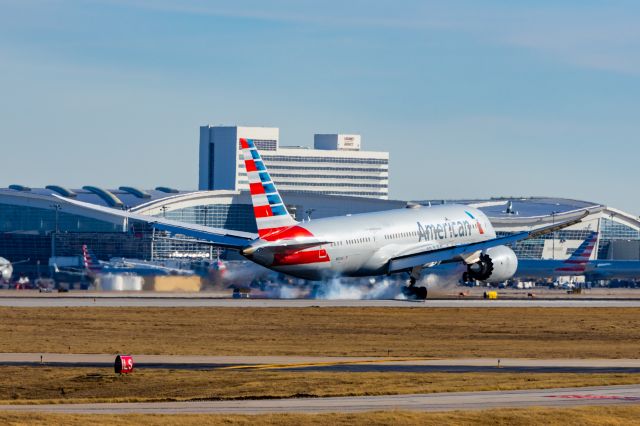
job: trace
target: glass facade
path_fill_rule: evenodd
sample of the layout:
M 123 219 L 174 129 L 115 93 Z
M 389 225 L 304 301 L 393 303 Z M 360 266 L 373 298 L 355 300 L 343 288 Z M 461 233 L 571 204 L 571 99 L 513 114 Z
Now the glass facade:
M 513 244 L 507 245 L 512 248 L 518 258 L 523 259 L 541 259 L 542 257 L 544 246 L 544 238 L 535 238 L 537 239 L 532 239 L 520 241 Z M 496 234 L 498 237 L 505 236 L 513 234 L 512 232 L 497 231 Z
M 274 178 L 295 178 L 302 179 L 300 178 L 319 179 L 336 179 L 359 180 L 374 180 L 379 181 L 385 178 L 378 176 L 366 176 L 352 175 L 331 175 L 329 174 L 325 175 L 303 174 L 295 174 L 277 173 L 269 173 Z
M 309 167 L 301 165 L 275 165 L 270 168 L 270 172 L 273 170 L 284 170 L 307 171 L 318 171 L 339 172 L 343 171 L 352 172 L 361 172 L 384 173 L 388 173 L 388 169 L 383 167 L 372 168 L 362 167 L 345 167 L 313 166 Z M 243 163 L 239 165 L 241 169 L 244 169 L 244 164 Z
M 261 155 L 266 163 L 274 163 L 280 161 L 288 163 L 296 162 L 307 163 L 339 163 L 362 164 L 373 164 L 388 165 L 388 159 L 365 158 L 343 157 L 331 157 L 327 156 L 323 157 L 283 155 L 266 155 Z
M 547 234 L 534 239 L 525 240 L 509 245 L 520 259 L 541 259 L 543 255 L 545 240 L 550 240 L 563 241 L 572 240 L 583 241 L 588 237 L 591 231 L 589 230 L 563 230 L 553 233 Z M 496 231 L 497 236 L 503 236 L 510 235 L 513 233 L 511 232 Z M 570 255 L 569 251 L 566 252 Z
M 64 206 L 60 207 L 57 213 L 54 207 L 55 203 L 53 201 L 50 209 L 8 204 L 0 204 L 0 232 L 27 232 L 48 233 L 55 230 L 57 225 L 57 229 L 62 232 L 111 232 L 122 231 L 122 225 L 116 224 L 65 212 Z
M 612 255 L 612 247 L 616 241 L 635 240 L 640 240 L 640 231 L 637 230 L 629 226 L 616 221 L 611 218 L 602 218 L 600 224 L 600 238 L 598 250 L 598 259 L 609 259 Z
M 281 180 L 277 183 L 280 189 L 286 189 L 285 186 L 300 186 L 323 187 L 333 187 L 338 188 L 342 187 L 355 188 L 386 188 L 389 186 L 385 184 L 357 183 L 350 183 L 352 182 L 344 183 L 310 182 L 301 182 L 285 181 Z
M 165 217 L 168 219 L 207 226 L 249 232 L 257 232 L 257 228 L 252 205 L 245 204 L 233 204 L 229 205 L 219 204 L 213 204 L 209 205 L 203 205 L 174 210 L 168 211 L 155 216 Z
M 640 239 L 640 231 L 626 225 L 613 220 L 608 218 L 602 218 L 600 225 L 600 235 L 601 239 L 608 240 L 616 240 L 620 239 L 627 240 L 633 240 Z
M 280 190 L 293 192 L 364 197 L 387 198 L 389 184 L 388 159 L 341 157 L 332 157 L 284 155 L 272 155 L 263 153 L 262 157 L 274 181 Z M 249 185 L 243 159 L 243 154 L 239 151 L 237 187 L 242 190 L 247 190 Z
M 259 139 L 253 139 L 253 141 L 258 150 L 265 151 L 276 151 L 278 146 L 278 144 L 276 140 Z M 238 141 L 238 145 L 239 149 L 243 149 L 242 148 L 239 142 Z
M 382 195 L 387 195 L 382 192 L 355 191 L 344 190 L 339 191 L 339 195 L 344 196 L 369 197 L 374 197 L 378 198 Z M 336 195 L 336 191 L 311 190 L 306 190 L 297 189 L 293 190 L 289 190 L 289 192 L 305 193 L 310 194 L 332 195 Z

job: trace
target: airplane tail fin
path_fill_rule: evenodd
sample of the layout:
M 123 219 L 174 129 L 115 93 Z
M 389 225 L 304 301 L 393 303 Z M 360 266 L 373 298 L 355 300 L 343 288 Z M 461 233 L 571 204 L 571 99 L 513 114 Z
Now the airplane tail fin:
M 97 272 L 101 270 L 102 266 L 96 256 L 88 249 L 87 245 L 82 245 L 83 262 L 85 269 L 91 272 Z
M 591 232 L 587 238 L 583 242 L 572 254 L 570 258 L 566 261 L 573 261 L 567 263 L 578 262 L 587 262 L 590 258 L 596 243 L 597 237 L 597 232 Z
M 279 232 L 298 223 L 290 215 L 268 172 L 252 139 L 247 139 L 241 138 L 240 142 L 243 152 L 245 165 L 248 177 L 252 202 L 259 236 L 262 238 L 270 234 Z
M 569 258 L 564 261 L 565 266 L 556 269 L 559 271 L 577 273 L 584 272 L 595 246 L 598 234 L 597 232 L 591 232 L 587 238 L 583 242 L 572 254 Z

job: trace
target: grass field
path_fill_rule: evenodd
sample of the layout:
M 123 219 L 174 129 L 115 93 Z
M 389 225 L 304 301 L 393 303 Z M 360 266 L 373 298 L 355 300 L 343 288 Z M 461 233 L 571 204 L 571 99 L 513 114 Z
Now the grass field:
M 607 358 L 640 358 L 640 308 L 393 308 L 95 308 L 0 308 L 0 352 L 44 352 L 223 355 L 311 355 L 342 356 L 386 356 L 389 350 L 392 356 L 413 357 L 456 357 Z
M 365 373 L 212 370 L 208 371 L 178 370 L 138 370 L 129 376 L 116 376 L 111 369 L 32 367 L 0 367 L 0 403 L 8 404 L 25 403 L 116 402 L 165 401 L 171 400 L 273 398 L 382 395 L 397 394 L 491 390 L 533 389 L 563 387 L 632 384 L 640 383 L 640 374 L 554 374 L 540 373 L 528 374 L 506 373 Z
M 292 414 L 282 414 L 247 416 L 233 415 L 77 415 L 0 412 L 0 423 L 12 425 L 65 425 L 72 426 L 90 424 L 95 426 L 110 425 L 191 425 L 200 426 L 204 424 L 243 425 L 261 424 L 266 425 L 390 425 L 444 425 L 519 426 L 540 424 L 549 425 L 621 426 L 640 425 L 640 406 L 607 406 L 564 409 L 538 408 L 436 413 L 397 411 L 358 413 L 354 414 L 318 414 L 314 415 Z

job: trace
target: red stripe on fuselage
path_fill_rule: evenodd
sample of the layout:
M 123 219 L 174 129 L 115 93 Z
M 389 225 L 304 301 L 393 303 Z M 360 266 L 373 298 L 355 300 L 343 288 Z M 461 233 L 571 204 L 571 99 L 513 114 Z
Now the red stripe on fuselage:
M 330 259 L 325 249 L 318 249 L 320 250 L 301 251 L 290 253 L 279 253 L 274 255 L 274 259 L 272 265 L 273 266 L 297 265 L 314 263 L 329 262 Z
M 571 272 L 583 272 L 585 271 L 585 267 L 560 267 L 562 268 L 558 268 L 554 271 Z

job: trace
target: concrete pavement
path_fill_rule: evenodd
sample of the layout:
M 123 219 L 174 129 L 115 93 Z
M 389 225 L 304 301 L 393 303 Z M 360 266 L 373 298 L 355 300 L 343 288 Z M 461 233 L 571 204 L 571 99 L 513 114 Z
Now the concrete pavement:
M 41 297 L 0 297 L 0 307 L 165 307 L 203 307 L 264 308 L 295 308 L 318 307 L 383 307 L 406 308 L 457 308 L 534 307 L 607 307 L 616 308 L 621 307 L 636 308 L 640 307 L 640 300 L 608 299 L 530 299 L 508 300 L 504 299 L 492 300 L 464 299 L 429 299 L 425 301 L 390 300 L 350 300 L 346 299 L 330 300 L 304 299 L 230 299 L 203 297 L 132 296 L 124 297 L 107 296 L 87 297 L 74 296 L 68 297 L 54 294 Z
M 603 405 L 640 404 L 640 385 L 573 388 L 534 390 L 445 393 L 354 397 L 270 399 L 260 400 L 204 401 L 140 403 L 57 404 L 53 405 L 0 405 L 0 410 L 78 414 L 221 414 L 255 414 L 292 412 L 299 413 L 354 412 L 393 410 L 445 411 L 458 410 L 477 410 L 493 408 L 515 408 L 535 406 L 554 407 L 567 407 L 591 405 Z

